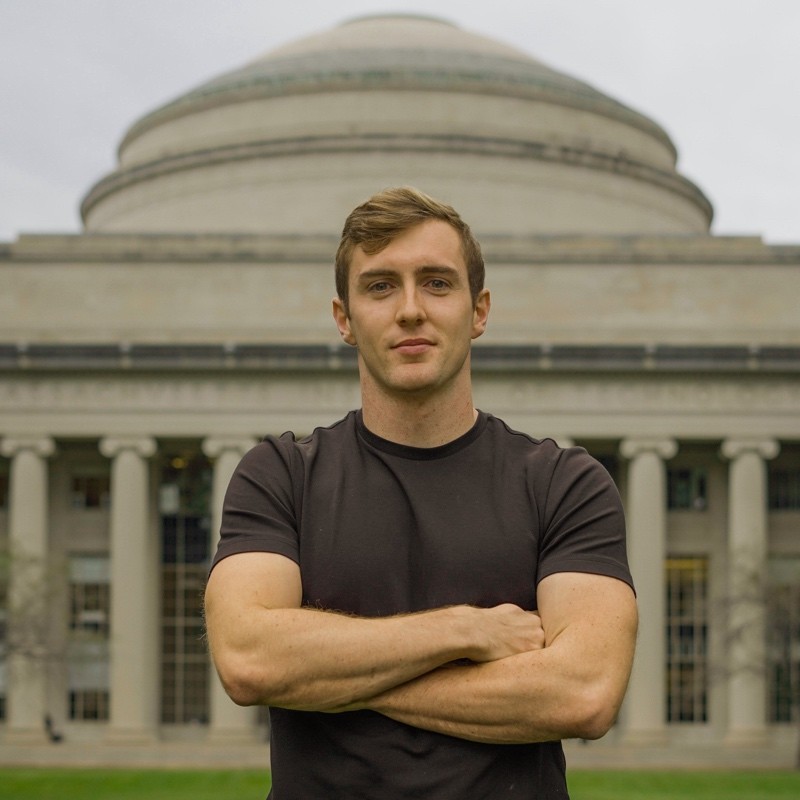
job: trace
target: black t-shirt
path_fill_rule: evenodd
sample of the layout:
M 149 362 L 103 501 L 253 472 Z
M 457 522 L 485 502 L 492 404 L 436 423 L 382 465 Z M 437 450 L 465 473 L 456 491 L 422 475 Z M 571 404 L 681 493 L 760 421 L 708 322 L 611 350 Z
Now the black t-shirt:
M 298 441 L 291 433 L 268 438 L 244 456 L 231 481 L 225 500 L 221 539 L 214 563 L 234 553 L 261 551 L 277 552 L 297 562 L 301 568 L 304 605 L 374 617 L 461 604 L 489 607 L 510 601 L 529 611 L 537 608 L 536 585 L 546 575 L 566 571 L 605 574 L 631 583 L 626 559 L 624 521 L 619 496 L 607 471 L 581 448 L 560 449 L 552 440 L 537 440 L 509 429 L 501 420 L 482 412 L 470 432 L 444 446 L 427 449 L 408 447 L 384 440 L 365 429 L 360 412 L 352 412 L 341 421 Z M 530 798 L 550 800 L 567 797 L 563 752 L 558 741 L 526 745 L 494 745 L 471 742 L 407 726 L 370 711 L 331 714 L 274 709 L 270 709 L 273 800 L 344 797 L 381 799 Z

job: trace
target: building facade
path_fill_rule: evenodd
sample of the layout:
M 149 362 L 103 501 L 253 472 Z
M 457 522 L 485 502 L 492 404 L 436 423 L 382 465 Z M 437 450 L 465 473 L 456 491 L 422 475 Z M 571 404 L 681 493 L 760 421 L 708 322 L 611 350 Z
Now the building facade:
M 136 121 L 121 144 L 119 168 L 90 189 L 82 205 L 86 231 L 77 235 L 27 235 L 0 246 L 0 515 L 3 654 L 0 682 L 2 740 L 21 743 L 46 737 L 45 718 L 73 739 L 132 742 L 176 738 L 251 742 L 264 735 L 265 715 L 230 703 L 210 667 L 203 639 L 201 599 L 227 481 L 240 457 L 266 433 L 308 432 L 359 405 L 355 354 L 339 341 L 329 313 L 338 230 L 351 207 L 386 185 L 412 184 L 457 206 L 482 241 L 494 306 L 489 331 L 473 349 L 476 402 L 521 431 L 584 446 L 606 465 L 623 493 L 642 622 L 637 657 L 624 712 L 608 740 L 622 745 L 686 743 L 773 748 L 794 740 L 800 667 L 800 246 L 769 246 L 756 237 L 713 237 L 709 232 L 712 210 L 702 191 L 676 171 L 676 147 L 657 124 L 585 84 L 548 68 L 528 55 L 433 18 L 365 17 L 280 48 L 177 99 Z

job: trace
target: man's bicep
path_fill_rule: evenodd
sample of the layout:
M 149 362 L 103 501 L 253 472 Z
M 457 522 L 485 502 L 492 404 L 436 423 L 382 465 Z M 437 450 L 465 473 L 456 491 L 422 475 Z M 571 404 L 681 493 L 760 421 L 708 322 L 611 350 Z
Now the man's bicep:
M 217 563 L 211 573 L 206 589 L 206 613 L 210 623 L 220 616 L 223 622 L 232 623 L 248 608 L 297 608 L 301 606 L 302 586 L 299 567 L 294 561 L 280 554 L 264 552 L 247 552 L 230 555 Z
M 262 552 L 247 552 L 228 556 L 217 563 L 209 576 L 205 597 L 205 614 L 208 643 L 215 666 L 224 686 L 234 701 L 244 706 L 260 702 L 262 694 L 272 678 L 265 668 L 272 661 L 270 647 L 276 631 L 270 621 L 273 615 L 287 613 L 284 609 L 295 609 L 300 606 L 301 588 L 299 568 L 293 561 L 281 555 Z
M 637 626 L 637 610 L 633 589 L 621 580 L 608 576 L 589 573 L 564 572 L 549 575 L 540 582 L 537 588 L 538 607 L 545 633 L 546 647 L 557 645 L 563 636 L 563 645 L 574 648 L 576 657 L 586 656 L 594 661 L 616 662 L 623 671 L 629 670 L 632 658 Z
M 612 577 L 588 573 L 556 573 L 543 579 L 536 590 L 546 643 L 542 654 L 549 654 L 564 677 L 559 702 L 566 715 L 565 735 L 593 739 L 604 735 L 615 721 L 625 694 L 633 661 L 637 626 L 637 610 L 633 590 L 627 583 Z

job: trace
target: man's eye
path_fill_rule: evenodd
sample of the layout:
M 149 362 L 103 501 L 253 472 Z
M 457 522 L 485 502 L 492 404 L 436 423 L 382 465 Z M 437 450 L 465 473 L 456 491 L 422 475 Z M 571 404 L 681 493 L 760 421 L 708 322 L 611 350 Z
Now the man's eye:
M 369 285 L 369 290 L 372 292 L 381 293 L 389 290 L 391 287 L 389 283 L 385 281 L 378 281 Z
M 438 291 L 446 290 L 450 285 L 443 279 L 438 279 L 434 278 L 429 281 L 428 286 L 432 289 Z

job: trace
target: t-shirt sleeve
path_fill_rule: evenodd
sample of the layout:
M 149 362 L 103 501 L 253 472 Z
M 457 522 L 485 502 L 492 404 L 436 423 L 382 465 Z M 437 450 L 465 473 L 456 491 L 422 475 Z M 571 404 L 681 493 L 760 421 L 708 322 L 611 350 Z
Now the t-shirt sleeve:
M 294 441 L 290 434 L 280 438 L 269 437 L 245 454 L 233 474 L 224 499 L 219 544 L 211 568 L 230 555 L 248 552 L 268 552 L 280 554 L 299 562 L 299 551 L 296 500 L 294 488 L 298 476 L 293 476 L 292 452 Z
M 633 587 L 627 557 L 624 513 L 618 490 L 606 469 L 582 448 L 574 447 L 559 452 L 547 488 L 542 515 L 542 526 L 537 583 L 548 575 L 560 572 L 583 572 L 607 575 L 624 581 Z

